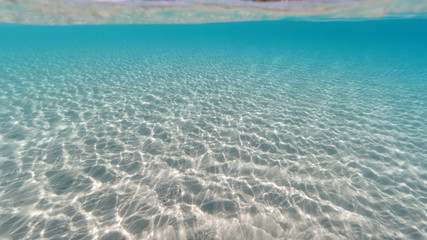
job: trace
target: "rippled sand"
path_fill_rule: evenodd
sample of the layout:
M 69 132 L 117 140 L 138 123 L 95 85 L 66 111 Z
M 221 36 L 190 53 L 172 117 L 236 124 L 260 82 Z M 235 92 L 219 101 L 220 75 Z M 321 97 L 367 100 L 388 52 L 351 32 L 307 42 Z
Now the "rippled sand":
M 271 23 L 185 26 L 55 27 L 2 26 L 0 32 L 0 199 L 0 238 L 5 239 L 326 239 L 425 239 L 427 226 L 427 152 L 426 63 L 425 46 L 426 34 L 418 31 L 427 25 L 425 21 L 394 22 L 326 23 Z

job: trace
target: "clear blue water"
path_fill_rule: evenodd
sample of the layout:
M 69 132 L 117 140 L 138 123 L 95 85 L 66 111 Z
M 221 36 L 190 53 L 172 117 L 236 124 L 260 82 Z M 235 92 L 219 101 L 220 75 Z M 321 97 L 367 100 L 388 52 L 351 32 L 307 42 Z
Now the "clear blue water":
M 352 22 L 312 22 L 288 21 L 187 25 L 28 26 L 22 25 L 0 25 L 0 239 L 342 239 L 427 239 L 427 43 L 427 21 L 414 19 Z

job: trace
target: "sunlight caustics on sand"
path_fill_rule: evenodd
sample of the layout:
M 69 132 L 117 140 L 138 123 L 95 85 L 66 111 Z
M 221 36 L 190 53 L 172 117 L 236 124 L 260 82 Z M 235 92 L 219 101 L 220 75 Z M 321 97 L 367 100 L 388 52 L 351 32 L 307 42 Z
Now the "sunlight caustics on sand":
M 302 22 L 290 21 L 181 25 L 35 26 L 19 25 L 0 25 L 0 239 L 315 239 L 426 239 L 427 217 L 427 43 L 426 20 L 407 20 L 342 22 Z

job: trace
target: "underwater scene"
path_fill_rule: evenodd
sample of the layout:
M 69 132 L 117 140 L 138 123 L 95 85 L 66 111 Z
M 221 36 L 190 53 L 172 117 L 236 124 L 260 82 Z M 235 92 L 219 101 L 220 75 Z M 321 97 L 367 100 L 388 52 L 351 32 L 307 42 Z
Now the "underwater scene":
M 108 0 L 0 0 L 0 239 L 95 239 L 110 240 L 167 239 L 427 239 L 427 0 L 295 0 L 291 1 L 211 0 Z

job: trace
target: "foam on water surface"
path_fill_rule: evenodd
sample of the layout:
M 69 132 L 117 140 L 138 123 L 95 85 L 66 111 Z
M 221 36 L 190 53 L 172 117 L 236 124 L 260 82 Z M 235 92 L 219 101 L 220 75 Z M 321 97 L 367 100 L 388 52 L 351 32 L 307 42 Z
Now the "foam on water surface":
M 427 36 L 425 19 L 369 22 L 267 22 L 196 25 L 96 26 L 48 27 L 0 25 L 0 239 L 362 239 L 425 239 L 427 226 L 427 93 Z

